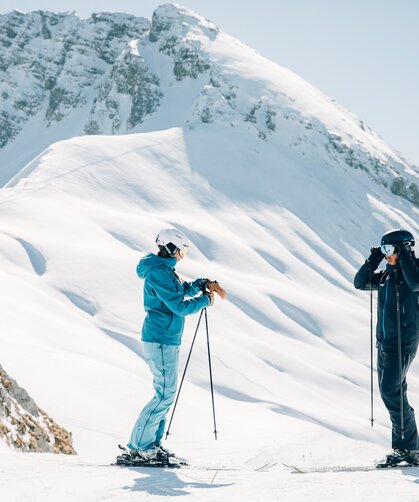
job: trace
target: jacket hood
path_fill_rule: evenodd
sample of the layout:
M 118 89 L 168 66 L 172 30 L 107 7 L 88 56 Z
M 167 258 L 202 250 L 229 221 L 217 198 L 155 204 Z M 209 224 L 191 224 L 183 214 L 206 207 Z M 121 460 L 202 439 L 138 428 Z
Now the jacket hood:
M 159 256 L 152 253 L 149 253 L 143 257 L 140 261 L 137 266 L 137 273 L 140 278 L 144 279 L 146 274 L 151 268 L 165 266 L 169 268 L 174 269 L 176 262 L 176 258 L 164 258 Z

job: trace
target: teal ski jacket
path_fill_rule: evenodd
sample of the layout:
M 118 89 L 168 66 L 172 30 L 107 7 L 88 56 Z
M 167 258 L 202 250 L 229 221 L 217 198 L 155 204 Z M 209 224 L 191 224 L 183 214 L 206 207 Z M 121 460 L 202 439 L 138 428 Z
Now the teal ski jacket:
M 188 300 L 184 297 L 193 297 L 200 293 L 205 279 L 201 278 L 191 282 L 182 282 L 175 272 L 176 258 L 166 258 L 150 253 L 143 257 L 137 265 L 137 275 L 144 280 L 144 307 L 147 314 L 142 327 L 142 341 L 167 345 L 180 345 L 184 326 L 184 317 L 188 315 L 193 314 L 210 305 L 210 298 L 205 294 Z

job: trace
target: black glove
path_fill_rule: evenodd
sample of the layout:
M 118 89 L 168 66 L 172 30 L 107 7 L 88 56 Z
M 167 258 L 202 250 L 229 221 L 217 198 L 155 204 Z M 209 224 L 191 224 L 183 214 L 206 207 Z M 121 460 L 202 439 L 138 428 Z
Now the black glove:
M 412 248 L 409 241 L 404 243 L 400 246 L 400 251 L 401 253 L 406 252 L 412 253 Z
M 207 286 L 208 284 L 209 279 L 205 278 L 203 278 L 201 282 L 200 288 L 203 293 L 205 293 L 209 292 L 209 290 Z
M 405 243 L 403 243 L 400 247 L 398 251 L 399 257 L 402 260 L 412 254 L 413 251 L 411 246 L 409 242 Z
M 366 261 L 366 263 L 371 271 L 375 271 L 383 259 L 384 255 L 381 250 L 380 247 L 376 246 L 371 248 L 371 253 L 369 257 Z

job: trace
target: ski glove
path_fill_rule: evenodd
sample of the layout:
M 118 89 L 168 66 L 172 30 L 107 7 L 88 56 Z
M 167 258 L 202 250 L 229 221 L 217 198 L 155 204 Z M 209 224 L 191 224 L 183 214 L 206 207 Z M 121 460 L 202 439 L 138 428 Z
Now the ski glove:
M 412 252 L 412 248 L 411 247 L 410 242 L 404 242 L 400 248 L 400 252 L 398 253 L 408 252 Z
M 205 284 L 207 289 L 213 294 L 215 291 L 222 299 L 226 299 L 227 295 L 226 291 L 223 289 L 217 281 L 212 281 L 208 279 L 207 279 Z
M 380 247 L 376 246 L 371 248 L 371 253 L 369 257 L 366 261 L 366 263 L 368 267 L 371 271 L 375 271 L 381 262 L 384 257 L 384 255 L 381 250 Z

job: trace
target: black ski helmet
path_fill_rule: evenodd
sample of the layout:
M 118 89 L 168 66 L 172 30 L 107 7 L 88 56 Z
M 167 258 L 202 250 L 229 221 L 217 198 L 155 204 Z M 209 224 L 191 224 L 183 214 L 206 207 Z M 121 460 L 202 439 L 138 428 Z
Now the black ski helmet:
M 415 246 L 415 240 L 413 234 L 407 230 L 401 229 L 395 229 L 387 232 L 382 236 L 381 241 L 381 245 L 386 245 L 386 244 L 395 246 L 400 248 L 404 245 L 407 245 L 411 247 Z

